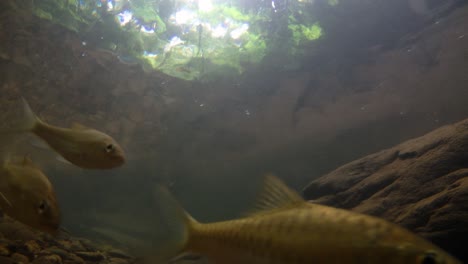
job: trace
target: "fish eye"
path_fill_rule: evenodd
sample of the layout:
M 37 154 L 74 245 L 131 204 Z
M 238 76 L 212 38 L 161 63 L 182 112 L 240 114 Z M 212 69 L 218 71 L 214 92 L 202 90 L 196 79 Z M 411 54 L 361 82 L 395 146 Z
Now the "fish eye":
M 44 213 L 47 209 L 48 208 L 48 204 L 47 201 L 43 200 L 39 203 L 38 208 L 39 215 L 40 214 Z
M 113 151 L 114 151 L 114 145 L 113 144 L 109 144 L 105 147 L 105 151 L 108 153 L 109 153 Z
M 438 263 L 437 256 L 434 252 L 427 252 L 422 258 L 420 264 L 436 264 Z

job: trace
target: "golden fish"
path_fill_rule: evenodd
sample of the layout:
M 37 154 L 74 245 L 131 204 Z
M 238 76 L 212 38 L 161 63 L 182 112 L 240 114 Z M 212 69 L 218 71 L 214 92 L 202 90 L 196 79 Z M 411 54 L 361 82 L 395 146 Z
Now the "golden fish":
M 333 263 L 348 264 L 356 263 L 403 264 L 461 264 L 461 262 L 431 243 L 403 228 L 382 219 L 341 209 L 306 202 L 295 192 L 287 187 L 277 177 L 267 176 L 265 182 L 264 189 L 257 204 L 261 211 L 247 217 L 234 220 L 204 224 L 196 221 L 180 208 L 171 214 L 178 216 L 169 223 L 174 223 L 178 219 L 182 231 L 179 239 L 171 246 L 155 256 L 142 260 L 154 263 L 169 259 L 180 254 L 196 254 L 204 256 L 216 264 L 307 264 L 316 263 L 329 264 Z
M 20 222 L 37 229 L 53 234 L 57 232 L 61 222 L 60 211 L 53 187 L 48 178 L 33 163 L 29 158 L 25 157 L 21 163 L 16 163 L 6 160 L 0 168 L 0 207 L 4 213 Z
M 20 128 L 13 130 L 16 132 L 32 132 L 46 142 L 51 148 L 57 152 L 67 161 L 77 166 L 88 169 L 109 169 L 123 165 L 125 162 L 125 157 L 124 152 L 117 142 L 111 137 L 101 132 L 76 123 L 70 128 L 63 128 L 50 125 L 42 121 L 34 114 L 26 101 L 22 99 L 24 110 L 26 117 Z

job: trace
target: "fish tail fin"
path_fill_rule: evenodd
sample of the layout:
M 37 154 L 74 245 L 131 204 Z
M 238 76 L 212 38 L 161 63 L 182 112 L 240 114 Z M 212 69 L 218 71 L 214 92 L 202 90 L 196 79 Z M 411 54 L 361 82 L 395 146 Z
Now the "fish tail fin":
M 185 211 L 180 203 L 176 200 L 165 186 L 157 185 L 155 192 L 155 199 L 157 199 L 160 208 L 161 218 L 163 219 L 164 229 L 167 230 L 166 239 L 164 245 L 152 250 L 152 253 L 148 254 L 136 263 L 153 264 L 167 263 L 169 261 L 176 259 L 186 251 L 192 231 L 197 228 L 198 223 L 189 213 Z
M 8 128 L 2 128 L 2 130 L 0 130 L 0 134 L 9 134 L 29 132 L 32 131 L 40 120 L 39 119 L 32 110 L 26 100 L 22 97 L 21 98 L 21 103 L 23 111 L 22 110 L 22 115 L 19 119 L 12 124 L 9 125 Z

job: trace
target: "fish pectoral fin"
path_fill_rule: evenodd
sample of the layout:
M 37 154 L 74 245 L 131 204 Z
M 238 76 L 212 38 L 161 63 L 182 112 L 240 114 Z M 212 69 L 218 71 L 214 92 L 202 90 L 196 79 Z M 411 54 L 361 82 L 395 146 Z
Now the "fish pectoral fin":
M 11 207 L 13 207 L 12 203 L 10 202 L 2 192 L 0 192 L 0 197 Z
M 30 144 L 33 146 L 40 149 L 48 150 L 52 150 L 50 146 L 44 141 L 39 139 L 40 138 L 36 138 L 32 140 L 31 139 Z
M 275 209 L 298 206 L 306 202 L 296 191 L 295 191 L 286 186 L 279 178 L 270 174 L 265 176 L 261 190 L 254 205 L 253 209 L 248 212 L 247 211 L 247 215 L 262 213 Z
M 57 160 L 61 162 L 66 164 L 73 165 L 73 164 L 61 156 L 57 156 L 56 159 Z
M 77 122 L 73 122 L 71 126 L 72 129 L 79 130 L 84 130 L 91 129 Z
M 59 145 L 64 149 L 66 149 L 69 154 L 79 156 L 77 155 L 81 155 L 81 151 L 79 147 L 77 147 L 77 144 L 64 140 L 60 140 Z M 30 144 L 33 145 L 33 146 L 43 150 L 49 151 L 55 155 L 56 153 L 60 154 L 59 152 L 55 150 L 44 141 L 38 138 L 36 138 L 32 140 L 31 139 Z M 67 163 L 71 163 L 69 162 L 59 155 L 57 158 L 57 160 Z

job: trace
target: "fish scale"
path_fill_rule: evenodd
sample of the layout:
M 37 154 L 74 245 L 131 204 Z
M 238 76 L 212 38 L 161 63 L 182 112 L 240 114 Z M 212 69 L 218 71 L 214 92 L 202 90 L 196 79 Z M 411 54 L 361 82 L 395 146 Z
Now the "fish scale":
M 310 246 L 326 242 L 328 237 L 337 236 L 347 232 L 338 228 L 334 228 L 325 226 L 320 230 L 314 229 L 313 218 L 313 214 L 305 208 L 301 209 L 284 212 L 273 213 L 270 215 L 264 215 L 259 219 L 254 218 L 249 219 L 229 221 L 215 224 L 209 224 L 196 229 L 197 231 L 192 234 L 192 241 L 204 241 L 193 244 L 189 243 L 188 249 L 200 250 L 216 247 L 217 242 L 227 246 L 231 246 L 246 252 L 239 252 L 239 254 L 256 255 L 260 257 L 268 257 L 276 259 L 286 259 L 294 262 L 301 263 L 300 260 L 307 261 L 310 257 Z M 320 226 L 326 222 L 323 218 L 317 218 L 316 225 Z M 351 236 L 348 240 L 341 241 L 341 243 L 350 243 L 354 240 Z M 338 219 L 337 227 L 344 226 Z M 370 242 L 375 239 L 369 239 Z M 375 234 L 368 234 L 372 236 Z

